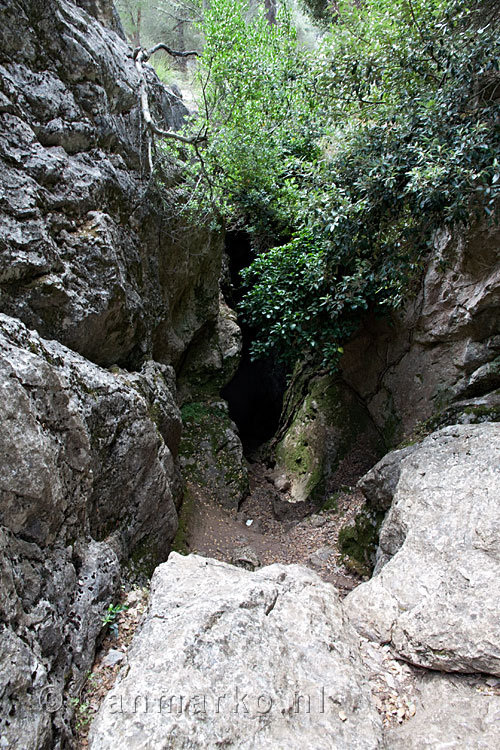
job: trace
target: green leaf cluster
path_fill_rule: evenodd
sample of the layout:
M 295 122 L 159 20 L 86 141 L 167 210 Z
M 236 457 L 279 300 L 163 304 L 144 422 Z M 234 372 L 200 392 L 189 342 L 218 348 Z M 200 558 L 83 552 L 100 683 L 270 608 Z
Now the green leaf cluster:
M 110 631 L 116 639 L 118 636 L 118 616 L 129 608 L 125 605 L 121 604 L 112 605 L 114 604 L 110 603 L 105 613 L 101 618 L 103 626 L 108 626 Z

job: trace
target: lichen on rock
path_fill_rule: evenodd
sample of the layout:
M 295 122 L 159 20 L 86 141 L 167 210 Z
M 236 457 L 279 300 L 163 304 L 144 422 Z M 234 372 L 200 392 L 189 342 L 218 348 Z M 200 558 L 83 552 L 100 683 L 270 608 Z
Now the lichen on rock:
M 283 426 L 276 450 L 277 467 L 291 479 L 291 502 L 308 502 L 319 506 L 327 491 L 330 493 L 339 487 L 332 487 L 332 479 L 342 460 L 361 447 L 365 457 L 364 470 L 382 453 L 382 440 L 374 426 L 369 414 L 354 393 L 337 378 L 327 374 L 314 375 L 309 369 L 297 370 L 285 399 L 286 408 L 283 418 Z

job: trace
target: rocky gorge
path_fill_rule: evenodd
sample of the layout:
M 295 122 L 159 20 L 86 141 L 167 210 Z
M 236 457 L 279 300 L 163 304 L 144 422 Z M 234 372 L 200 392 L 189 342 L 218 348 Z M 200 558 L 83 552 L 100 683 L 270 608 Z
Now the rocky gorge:
M 363 492 L 362 512 L 344 534 L 358 551 L 344 545 L 342 564 L 357 576 L 352 592 L 304 565 L 268 564 L 266 528 L 252 537 L 265 564 L 245 552 L 231 564 L 216 550 L 209 556 L 170 551 L 196 516 L 191 507 L 209 497 L 245 531 L 242 502 L 257 495 L 230 406 L 220 396 L 239 368 L 242 344 L 237 318 L 224 299 L 224 239 L 222 233 L 178 215 L 164 188 L 175 190 L 180 178 L 174 166 L 160 175 L 150 174 L 137 68 L 113 6 L 108 0 L 0 0 L 0 368 L 2 429 L 0 435 L 0 747 L 39 750 L 75 748 L 75 709 L 102 639 L 107 611 L 120 600 L 122 587 L 151 580 L 150 602 L 89 733 L 89 748 L 337 748 L 497 748 L 500 742 L 500 651 L 498 579 L 500 554 L 500 235 L 496 225 L 477 222 L 463 232 L 439 231 L 419 286 L 404 312 L 380 319 L 368 314 L 344 353 L 336 376 L 306 363 L 297 368 L 284 394 L 280 425 L 265 450 L 247 458 L 264 463 L 270 480 L 258 490 L 282 528 L 320 534 L 339 492 Z M 177 90 L 163 86 L 150 66 L 145 67 L 155 117 L 171 129 L 179 128 L 188 113 Z

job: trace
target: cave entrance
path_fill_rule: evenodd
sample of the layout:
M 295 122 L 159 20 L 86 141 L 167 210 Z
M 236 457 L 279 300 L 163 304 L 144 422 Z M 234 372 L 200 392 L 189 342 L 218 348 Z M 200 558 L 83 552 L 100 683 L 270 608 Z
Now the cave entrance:
M 230 415 L 238 427 L 245 455 L 250 458 L 259 447 L 273 437 L 278 428 L 286 385 L 286 373 L 283 367 L 270 358 L 253 361 L 250 356 L 250 347 L 256 333 L 238 317 L 238 322 L 242 331 L 243 346 L 241 360 L 236 374 L 227 386 L 221 392 L 222 397 L 228 402 Z M 229 260 L 230 288 L 224 291 L 229 304 L 236 309 L 242 297 L 240 272 L 252 262 L 254 256 L 249 235 L 243 231 L 227 232 L 226 241 L 226 250 Z

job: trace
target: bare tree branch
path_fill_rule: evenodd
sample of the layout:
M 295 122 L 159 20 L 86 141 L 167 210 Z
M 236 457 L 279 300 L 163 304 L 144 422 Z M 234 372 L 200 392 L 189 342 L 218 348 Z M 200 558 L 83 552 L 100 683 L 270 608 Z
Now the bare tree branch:
M 144 61 L 147 61 L 151 56 L 153 54 L 161 49 L 165 51 L 170 55 L 174 57 L 178 57 L 185 58 L 190 56 L 199 57 L 199 53 L 196 51 L 178 51 L 174 50 L 167 45 L 163 43 L 158 43 L 153 47 L 148 50 L 142 50 L 145 54 Z
M 168 45 L 158 44 L 149 51 L 139 47 L 134 50 L 133 56 L 140 79 L 139 93 L 143 118 L 146 129 L 148 141 L 147 144 L 149 171 L 153 172 L 152 153 L 152 134 L 165 138 L 172 139 L 184 144 L 197 146 L 207 140 L 207 134 L 206 129 L 194 136 L 184 136 L 174 131 L 169 131 L 159 127 L 153 120 L 149 104 L 148 88 L 143 63 L 147 61 L 152 54 L 159 49 L 164 49 L 169 50 Z M 186 52 L 188 53 L 173 53 L 181 56 L 185 56 L 198 53 Z

